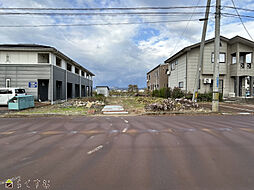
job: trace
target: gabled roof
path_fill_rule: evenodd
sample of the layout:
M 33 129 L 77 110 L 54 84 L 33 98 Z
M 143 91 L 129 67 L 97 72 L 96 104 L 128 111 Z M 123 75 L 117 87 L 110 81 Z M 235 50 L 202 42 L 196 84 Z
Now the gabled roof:
M 236 36 L 230 39 L 227 38 L 223 36 L 221 36 L 220 39 L 227 42 L 228 44 L 241 43 L 245 44 L 249 46 L 254 47 L 254 41 L 249 40 L 240 36 Z M 191 50 L 192 49 L 200 46 L 200 42 L 195 44 L 194 44 L 186 47 L 181 50 L 166 60 L 165 59 L 164 63 L 168 63 L 179 57 L 185 53 Z M 209 43 L 214 41 L 214 38 L 210 39 L 209 39 L 205 41 L 205 44 Z
M 160 67 L 162 66 L 166 66 L 166 64 L 160 64 L 158 65 L 154 68 L 148 72 L 146 73 L 148 74 Z
M 45 45 L 33 44 L 0 44 L 0 51 L 17 51 L 15 50 L 22 51 L 35 51 L 46 52 L 50 52 L 54 53 L 59 56 L 65 59 L 69 62 L 76 66 L 77 67 L 87 72 L 89 75 L 94 76 L 95 76 L 94 74 L 76 62 L 61 52 L 56 49 L 56 48 L 49 46 Z
M 239 42 L 249 46 L 254 47 L 254 41 L 252 41 L 250 40 L 237 35 L 237 36 L 234 37 L 229 40 L 229 44 L 233 44 Z
M 193 49 L 200 46 L 201 43 L 200 42 L 195 44 L 194 44 L 186 47 L 181 50 L 166 60 L 165 59 L 164 63 L 168 63 L 184 54 L 185 53 L 191 50 L 192 49 Z M 214 38 L 210 39 L 209 39 L 205 41 L 205 44 L 210 43 L 214 41 Z M 229 39 L 223 36 L 221 36 L 220 39 L 227 42 L 229 41 Z

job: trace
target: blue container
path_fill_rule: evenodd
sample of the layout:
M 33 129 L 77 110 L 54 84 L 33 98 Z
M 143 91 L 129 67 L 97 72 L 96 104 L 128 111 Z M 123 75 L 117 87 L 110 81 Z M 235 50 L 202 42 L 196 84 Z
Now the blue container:
M 9 100 L 8 103 L 8 109 L 11 110 L 20 110 L 29 108 L 34 107 L 34 97 L 31 95 L 23 95 L 21 96 L 16 96 Z

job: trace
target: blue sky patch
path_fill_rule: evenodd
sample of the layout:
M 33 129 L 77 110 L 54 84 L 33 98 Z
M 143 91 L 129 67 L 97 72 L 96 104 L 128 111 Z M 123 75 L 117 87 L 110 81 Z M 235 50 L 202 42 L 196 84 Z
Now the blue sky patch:
M 136 44 L 141 41 L 146 41 L 152 37 L 157 36 L 160 34 L 160 31 L 156 29 L 152 28 L 141 28 L 138 32 L 138 33 L 133 39 Z

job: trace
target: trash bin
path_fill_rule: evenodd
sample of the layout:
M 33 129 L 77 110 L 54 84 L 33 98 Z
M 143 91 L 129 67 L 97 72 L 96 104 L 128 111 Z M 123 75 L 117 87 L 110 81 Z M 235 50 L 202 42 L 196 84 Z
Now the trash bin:
M 11 110 L 20 110 L 29 108 L 34 107 L 34 97 L 31 95 L 22 95 L 20 96 L 16 96 L 9 100 L 8 103 L 8 109 Z

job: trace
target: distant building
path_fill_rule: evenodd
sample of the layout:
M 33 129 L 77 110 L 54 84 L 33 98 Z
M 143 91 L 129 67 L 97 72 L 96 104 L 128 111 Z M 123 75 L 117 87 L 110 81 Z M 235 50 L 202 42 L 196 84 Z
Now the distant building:
M 219 85 L 219 90 L 223 95 L 223 97 L 230 97 L 234 96 L 239 97 L 248 95 L 253 96 L 253 86 L 254 68 L 253 64 L 254 42 L 239 36 L 236 36 L 230 39 L 222 36 L 220 38 L 220 43 L 219 68 L 220 76 L 218 81 Z M 199 55 L 200 43 L 198 43 L 193 45 L 186 47 L 165 61 L 168 65 L 169 72 L 168 79 L 168 86 L 172 88 L 178 87 L 187 92 L 193 92 Z M 205 41 L 203 65 L 202 65 L 198 91 L 201 93 L 208 92 L 212 92 L 213 88 L 213 75 L 214 53 L 214 38 Z
M 34 44 L 2 44 L 0 47 L 0 87 L 18 87 L 25 88 L 27 93 L 33 95 L 36 100 L 46 101 L 65 100 L 68 98 L 74 98 L 78 97 L 91 96 L 93 83 L 92 78 L 94 74 L 82 66 L 53 47 Z
M 110 90 L 108 86 L 96 86 L 96 90 L 97 94 L 101 94 L 105 96 L 106 97 L 110 96 L 109 95 L 109 90 Z
M 165 88 L 169 87 L 168 86 L 168 78 L 167 74 L 168 70 L 168 64 L 160 64 L 147 73 L 147 89 L 151 91 L 158 89 Z

